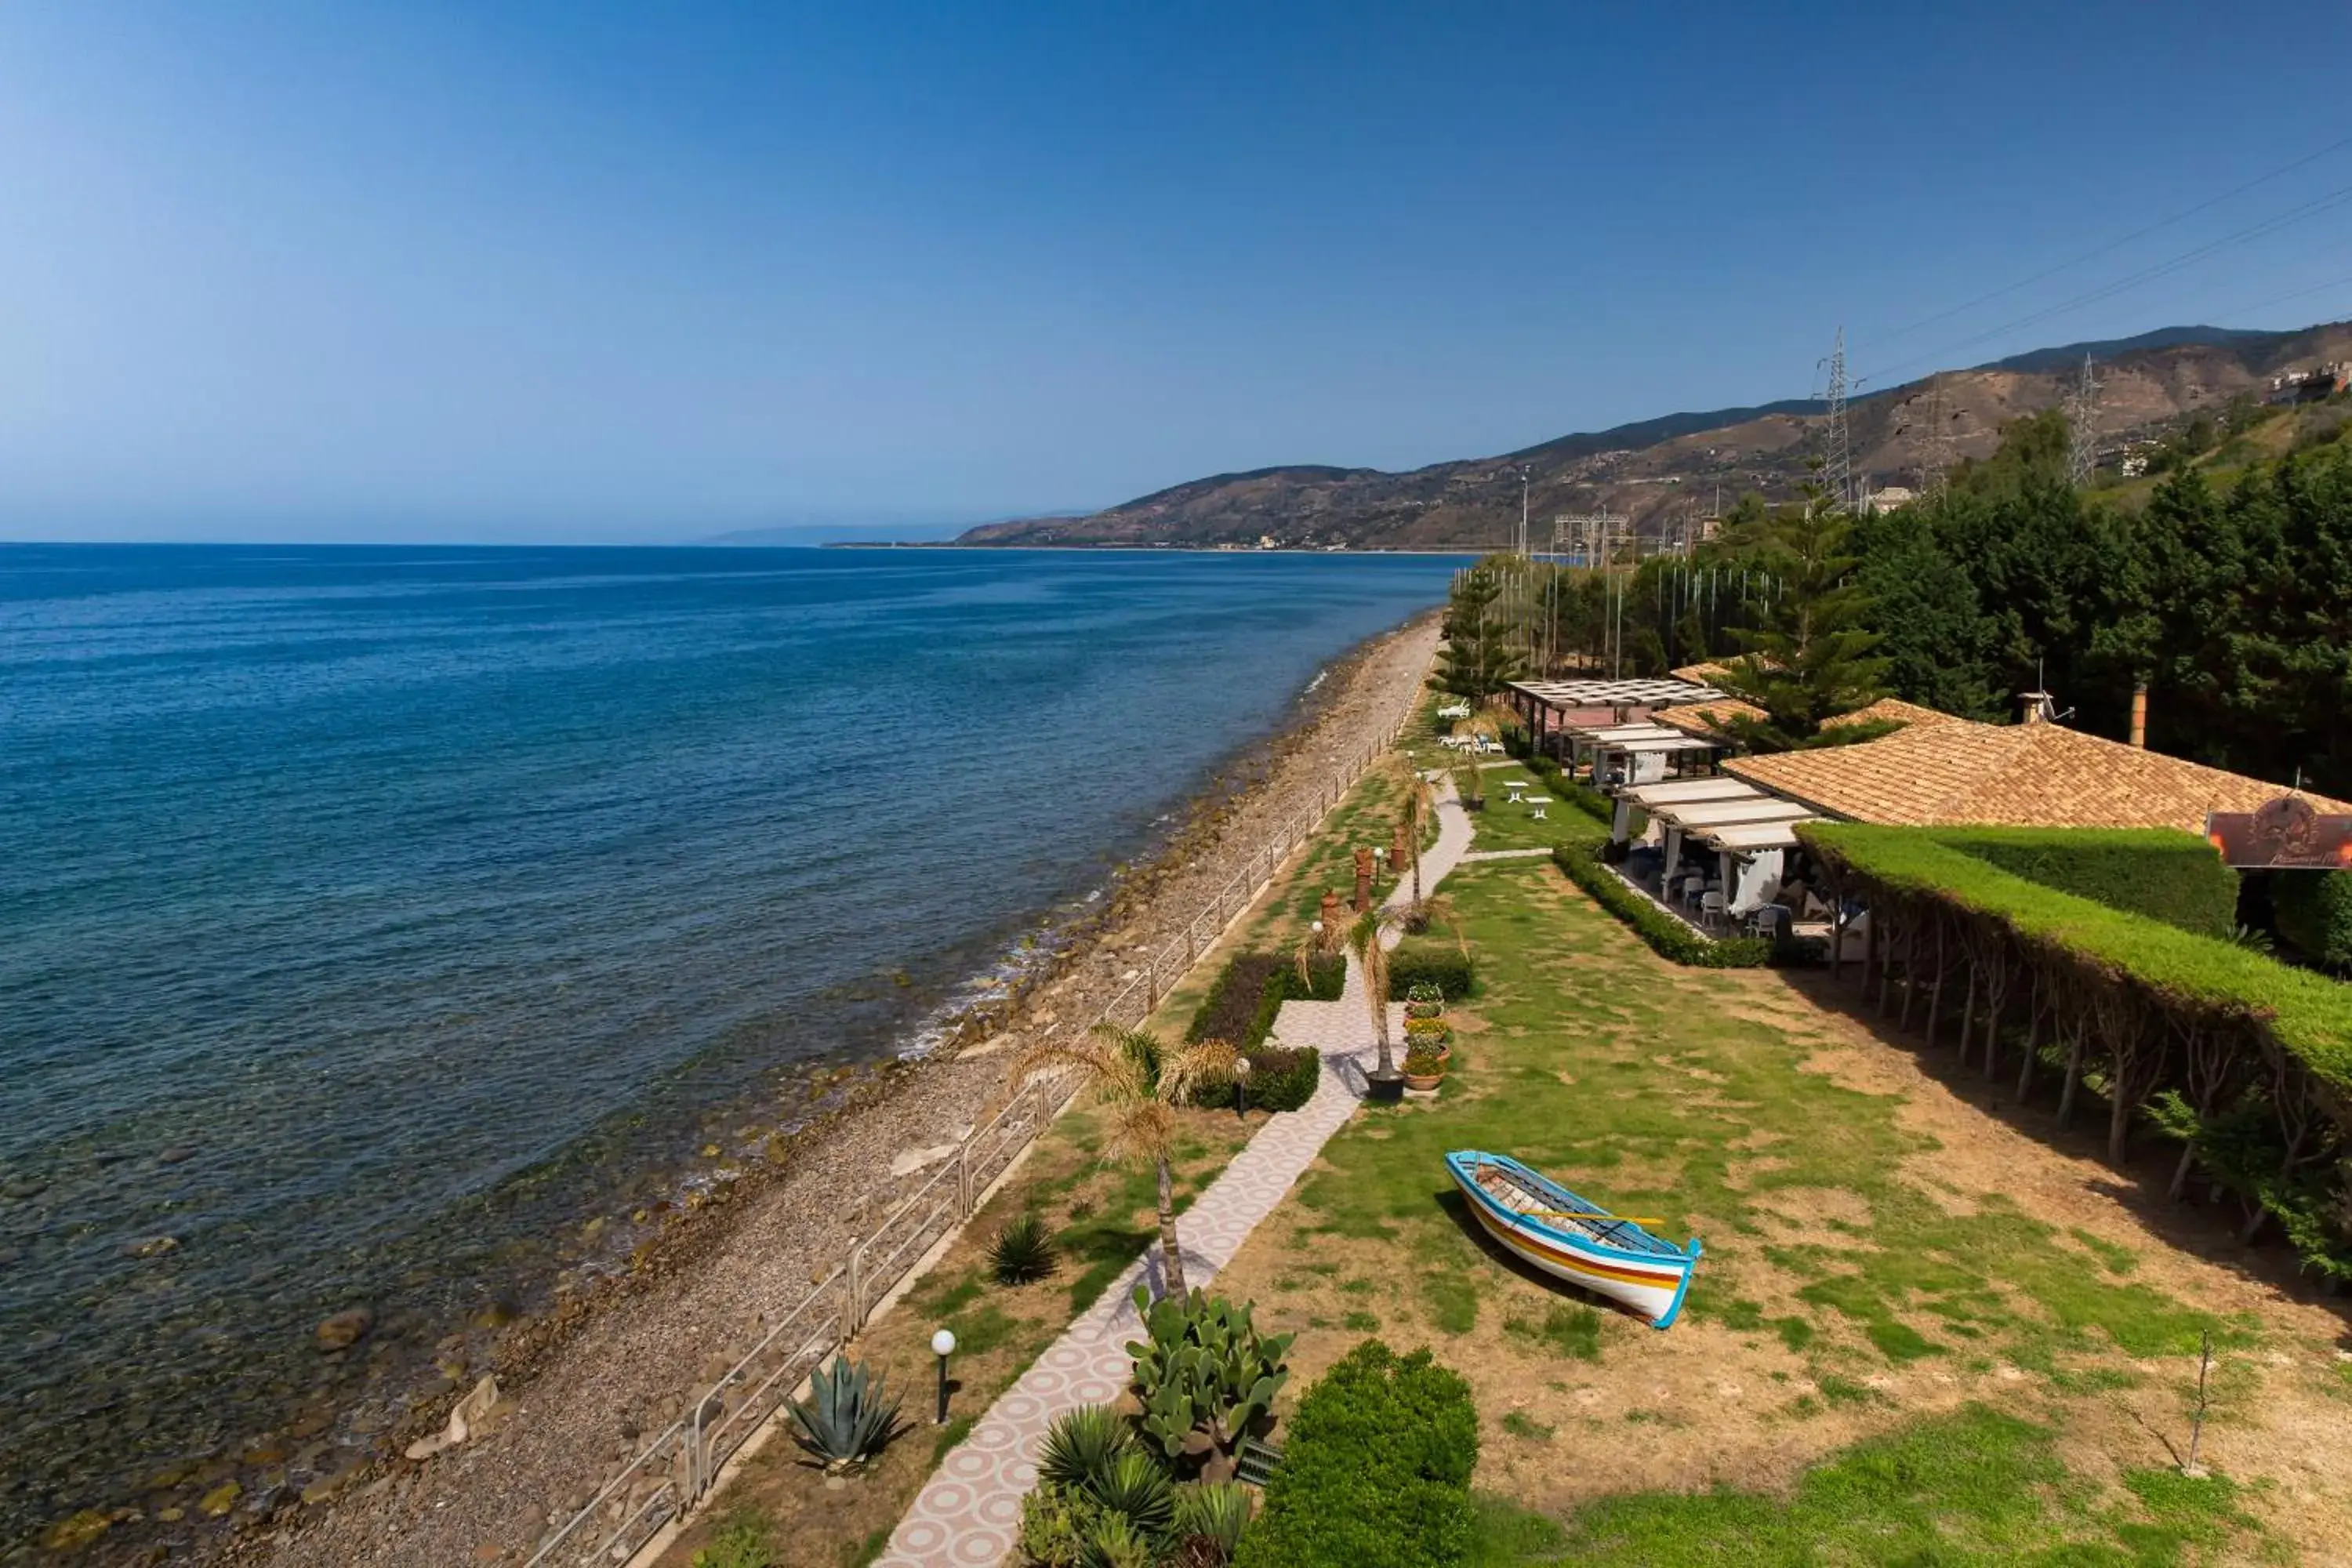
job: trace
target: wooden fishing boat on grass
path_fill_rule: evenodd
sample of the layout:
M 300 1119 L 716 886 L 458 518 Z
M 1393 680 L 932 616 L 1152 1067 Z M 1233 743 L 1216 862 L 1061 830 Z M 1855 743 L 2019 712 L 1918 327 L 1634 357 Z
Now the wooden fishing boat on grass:
M 1615 1215 L 1507 1156 L 1463 1150 L 1445 1155 L 1448 1170 L 1483 1227 L 1503 1247 L 1542 1271 L 1626 1306 L 1663 1331 L 1672 1324 L 1679 1311 L 1703 1247 L 1696 1238 L 1681 1247 L 1648 1233 L 1636 1219 Z

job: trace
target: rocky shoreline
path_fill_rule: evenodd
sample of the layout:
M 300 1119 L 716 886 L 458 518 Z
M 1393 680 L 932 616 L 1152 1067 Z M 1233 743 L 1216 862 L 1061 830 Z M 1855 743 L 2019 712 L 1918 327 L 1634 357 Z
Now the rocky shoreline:
M 571 1512 L 760 1333 L 762 1313 L 790 1306 L 921 1173 L 889 1177 L 893 1160 L 984 1119 L 1006 1089 L 1003 1050 L 1028 1032 L 1091 1016 L 1128 982 L 1136 954 L 1171 941 L 1262 841 L 1292 788 L 1320 782 L 1368 736 L 1397 720 L 1420 690 L 1438 636 L 1433 614 L 1368 642 L 1334 665 L 1298 722 L 1223 769 L 1148 863 L 1123 868 L 1110 893 L 1081 924 L 1062 930 L 1059 956 L 969 1007 L 939 1049 L 924 1059 L 815 1070 L 808 1087 L 824 1109 L 748 1159 L 724 1160 L 709 1180 L 652 1222 L 620 1271 L 578 1283 L 541 1315 L 478 1324 L 444 1342 L 444 1391 L 382 1427 L 373 1458 L 307 1485 L 236 1500 L 247 1528 L 165 1544 L 129 1517 L 100 1553 L 116 1561 L 202 1561 L 378 1568 L 524 1561 L 551 1516 Z M 495 1375 L 503 1396 L 466 1441 L 420 1463 L 400 1455 L 440 1429 L 461 1396 L 478 1417 L 482 1375 Z

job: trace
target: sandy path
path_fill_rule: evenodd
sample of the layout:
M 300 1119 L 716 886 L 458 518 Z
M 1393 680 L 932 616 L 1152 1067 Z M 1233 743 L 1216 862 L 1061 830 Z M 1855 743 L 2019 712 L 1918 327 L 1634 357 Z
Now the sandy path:
M 225 1557 L 281 1568 L 444 1568 L 452 1563 L 523 1562 L 553 1519 L 569 1515 L 705 1382 L 757 1339 L 761 1313 L 789 1307 L 839 1258 L 859 1222 L 894 1200 L 898 1184 L 874 1177 L 898 1151 L 940 1142 L 976 1120 L 1003 1089 L 1004 1058 L 994 1053 L 923 1064 L 889 1097 L 815 1141 L 689 1265 L 655 1273 L 598 1311 L 509 1394 L 512 1409 L 487 1436 L 421 1466 L 397 1460 L 326 1503 L 282 1511 L 270 1530 L 226 1543 Z M 1126 916 L 1041 994 L 1014 1026 L 1090 1016 L 1123 984 L 1138 947 L 1153 949 L 1173 938 L 1257 847 L 1298 794 L 1318 784 L 1345 759 L 1410 709 L 1438 642 L 1433 616 L 1369 645 L 1342 675 L 1343 689 L 1308 726 L 1279 744 L 1268 782 L 1223 813 L 1210 845 L 1188 845 L 1181 863 L 1156 872 Z

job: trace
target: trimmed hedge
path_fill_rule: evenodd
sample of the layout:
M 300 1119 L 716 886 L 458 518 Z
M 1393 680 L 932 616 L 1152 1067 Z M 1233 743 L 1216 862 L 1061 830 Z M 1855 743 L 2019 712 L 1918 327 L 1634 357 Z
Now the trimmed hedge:
M 2352 872 L 2284 871 L 2271 874 L 2270 889 L 2277 932 L 2308 962 L 2333 972 L 2352 971 Z
M 1573 777 L 1549 757 L 1536 756 L 1528 759 L 1526 765 L 1555 798 L 1570 805 L 1604 826 L 1613 826 L 1614 804 L 1611 798 L 1580 780 Z
M 1322 1001 L 1337 1001 L 1344 994 L 1348 961 L 1343 953 L 1308 959 L 1307 980 L 1302 983 L 1295 959 L 1286 965 L 1283 973 L 1286 999 Z
M 1343 995 L 1347 962 L 1343 954 L 1308 960 L 1308 974 L 1303 981 L 1295 957 L 1244 951 L 1230 957 L 1186 1029 L 1185 1038 L 1192 1042 L 1218 1037 L 1246 1052 L 1259 1047 L 1271 1030 L 1284 1001 L 1291 999 L 1333 1001 Z
M 1562 871 L 1601 906 L 1625 922 L 1660 955 L 1678 963 L 1710 968 L 1762 967 L 1773 959 L 1773 942 L 1761 937 L 1707 938 L 1663 910 L 1601 865 L 1591 844 L 1573 842 L 1556 847 L 1552 858 Z
M 1320 1055 L 1308 1047 L 1290 1047 L 1263 1044 L 1248 1048 L 1244 1053 L 1251 1065 L 1248 1096 L 1249 1107 L 1274 1112 L 1294 1111 L 1304 1107 L 1319 1084 L 1322 1070 Z M 1229 1109 L 1234 1104 L 1234 1084 L 1230 1075 L 1200 1079 L 1186 1096 L 1186 1102 L 1197 1109 Z
M 1402 1358 L 1379 1340 L 1360 1343 L 1307 1391 L 1288 1425 L 1283 1461 L 1266 1486 L 1262 1508 L 1244 1533 L 1234 1568 L 1445 1568 L 1471 1561 L 1477 1539 L 1477 1513 L 1468 1489 L 1480 1443 L 1476 1413 L 1467 1383 L 1422 1350 Z
M 2234 943 L 2197 934 L 2026 879 L 1940 841 L 1935 831 L 1811 821 L 1798 826 L 1798 837 L 1810 848 L 1895 891 L 1939 900 L 2001 922 L 2019 936 L 2138 983 L 2176 1005 L 2262 1027 L 2318 1079 L 2340 1091 L 2352 1091 L 2352 989 Z
M 1432 939 L 1407 938 L 1389 955 L 1390 994 L 1401 997 L 1415 984 L 1436 985 L 1448 1002 L 1465 1000 L 1475 988 L 1475 966 L 1470 957 L 1455 943 Z
M 1289 962 L 1278 954 L 1244 951 L 1229 958 L 1186 1030 L 1185 1038 L 1193 1043 L 1211 1038 L 1222 1039 L 1246 1051 L 1264 1039 L 1286 994 L 1281 978 L 1290 968 Z
M 2227 939 L 2235 929 L 2239 879 L 2210 841 L 2185 831 L 2159 828 L 2136 829 L 1972 827 L 1931 829 L 1938 842 L 2031 881 L 2201 935 Z

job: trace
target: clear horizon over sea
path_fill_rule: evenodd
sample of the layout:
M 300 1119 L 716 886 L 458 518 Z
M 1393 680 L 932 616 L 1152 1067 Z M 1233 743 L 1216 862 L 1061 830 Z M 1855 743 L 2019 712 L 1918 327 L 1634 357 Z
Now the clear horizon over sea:
M 174 1464 L 235 1449 L 290 1405 L 363 1389 L 363 1367 L 322 1377 L 311 1326 L 350 1304 L 425 1328 L 575 1258 L 554 1243 L 641 1172 L 673 1169 L 714 1116 L 791 1062 L 875 1058 L 909 1046 L 924 1020 L 1056 911 L 1079 908 L 1226 757 L 1280 727 L 1332 658 L 1444 596 L 1451 561 L 1428 557 L 751 549 L 0 545 L 0 1452 L 10 1454 L 0 1541 Z

